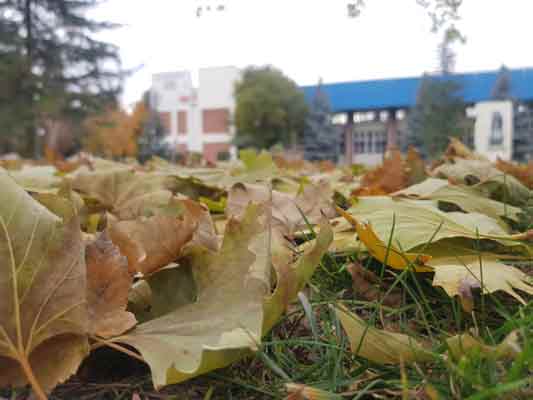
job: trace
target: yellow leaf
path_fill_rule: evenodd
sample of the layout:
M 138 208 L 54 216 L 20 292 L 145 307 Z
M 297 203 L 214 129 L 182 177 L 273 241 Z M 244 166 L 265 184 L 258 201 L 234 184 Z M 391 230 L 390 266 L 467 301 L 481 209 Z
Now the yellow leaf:
M 514 267 L 504 264 L 495 257 L 480 257 L 475 255 L 451 257 L 435 258 L 427 263 L 434 269 L 435 275 L 433 281 L 433 286 L 440 286 L 452 297 L 457 295 L 466 300 L 467 305 L 471 294 L 471 288 L 482 288 L 482 293 L 486 294 L 498 291 L 503 291 L 509 294 L 525 305 L 523 298 L 513 289 L 517 289 L 533 295 L 533 286 L 529 283 L 530 279 L 525 273 Z
M 395 269 L 402 270 L 410 266 L 414 267 L 415 271 L 420 272 L 431 272 L 434 270 L 424 265 L 432 258 L 431 256 L 423 254 L 407 253 L 402 252 L 391 245 L 387 246 L 374 232 L 370 224 L 366 224 L 358 221 L 351 215 L 340 208 L 336 210 L 349 222 L 355 227 L 359 238 L 364 244 L 371 255 L 379 261 Z
M 335 311 L 349 339 L 351 350 L 357 355 L 379 364 L 398 364 L 403 361 L 407 363 L 414 362 L 419 362 L 431 360 L 433 356 L 423 348 L 421 344 L 409 336 L 404 334 L 390 332 L 369 326 L 360 318 L 356 315 L 352 313 L 342 304 L 337 304 Z

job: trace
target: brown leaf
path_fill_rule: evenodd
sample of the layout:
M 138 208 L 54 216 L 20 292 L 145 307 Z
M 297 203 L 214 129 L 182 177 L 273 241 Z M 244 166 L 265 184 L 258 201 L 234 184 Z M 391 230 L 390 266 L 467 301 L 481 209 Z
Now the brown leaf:
M 316 223 L 325 215 L 329 217 L 335 216 L 336 214 L 332 199 L 333 194 L 327 182 L 319 182 L 319 183 L 306 185 L 301 193 L 297 195 L 293 195 L 273 190 L 271 191 L 266 187 L 258 185 L 247 185 L 239 183 L 233 186 L 229 193 L 226 214 L 229 216 L 241 216 L 250 202 L 260 203 L 271 202 L 272 206 L 272 228 L 283 235 L 291 236 L 298 229 L 306 228 L 306 222 L 303 215 L 311 225 Z
M 185 245 L 192 240 L 198 225 L 187 215 L 179 217 L 157 215 L 157 216 L 129 221 L 121 221 L 110 226 L 107 231 L 112 242 L 118 246 L 120 250 L 128 259 L 128 267 L 131 275 L 137 272 L 147 275 L 156 271 L 177 259 Z
M 499 159 L 496 162 L 495 167 L 506 174 L 513 176 L 530 189 L 533 189 L 533 161 L 529 161 L 529 163 L 524 165 L 520 165 L 510 162 Z
M 420 154 L 414 147 L 410 146 L 408 150 L 405 162 L 406 166 L 405 167 L 407 173 L 408 179 L 407 185 L 410 186 L 419 183 L 423 181 L 428 177 L 427 173 L 425 163 Z
M 444 154 L 444 158 L 453 160 L 459 158 L 470 160 L 475 160 L 488 161 L 485 157 L 475 153 L 471 150 L 458 139 L 450 136 L 450 142 Z
M 365 174 L 362 179 L 361 188 L 357 189 L 353 192 L 353 196 L 359 196 L 380 195 L 397 191 L 407 186 L 408 184 L 408 176 L 404 168 L 404 164 L 402 160 L 401 153 L 398 149 L 393 149 L 388 154 L 387 158 L 384 158 L 383 165 Z
M 97 239 L 86 246 L 87 281 L 88 291 L 87 297 L 89 310 L 89 316 L 91 323 L 90 330 L 92 334 L 106 338 L 119 335 L 133 327 L 137 322 L 134 315 L 126 310 L 128 295 L 133 279 L 128 270 L 128 262 L 126 257 L 121 254 L 118 247 L 111 242 L 106 233 L 102 233 Z
M 354 292 L 367 301 L 379 301 L 386 290 L 379 287 L 379 279 L 372 271 L 365 269 L 358 263 L 352 263 L 346 267 L 352 278 Z M 393 289 L 382 301 L 383 306 L 396 307 L 401 305 L 402 295 L 399 289 Z

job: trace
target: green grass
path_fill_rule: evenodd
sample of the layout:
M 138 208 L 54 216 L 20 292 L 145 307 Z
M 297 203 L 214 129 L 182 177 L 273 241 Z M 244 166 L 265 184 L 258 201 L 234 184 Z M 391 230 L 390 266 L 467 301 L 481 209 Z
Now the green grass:
M 131 399 L 134 392 L 144 399 L 284 399 L 287 395 L 284 385 L 289 382 L 301 383 L 342 395 L 346 399 L 529 399 L 533 398 L 533 300 L 527 306 L 520 306 L 507 295 L 487 295 L 482 302 L 478 293 L 475 299 L 475 308 L 472 314 L 465 314 L 458 300 L 449 298 L 442 289 L 431 286 L 431 275 L 384 270 L 379 262 L 369 261 L 364 266 L 383 278 L 378 286 L 383 293 L 397 287 L 402 293 L 402 303 L 392 307 L 385 307 L 378 301 L 360 300 L 353 291 L 350 274 L 346 270 L 346 265 L 357 258 L 357 253 L 349 257 L 335 258 L 326 255 L 299 302 L 294 303 L 287 314 L 264 339 L 257 354 L 232 366 L 182 384 L 171 386 L 158 393 L 152 388 L 148 371 L 127 376 L 133 362 L 128 358 L 124 379 L 111 384 L 102 380 L 94 385 L 73 381 L 56 389 L 52 399 L 70 399 L 73 393 L 80 399 Z M 341 301 L 370 324 L 411 335 L 423 341 L 435 352 L 434 362 L 405 366 L 375 364 L 355 355 L 351 350 L 346 336 L 331 305 Z M 522 352 L 515 360 L 496 360 L 490 352 L 470 351 L 456 361 L 446 356 L 444 339 L 467 330 L 475 331 L 487 344 L 499 344 L 512 330 L 520 331 Z

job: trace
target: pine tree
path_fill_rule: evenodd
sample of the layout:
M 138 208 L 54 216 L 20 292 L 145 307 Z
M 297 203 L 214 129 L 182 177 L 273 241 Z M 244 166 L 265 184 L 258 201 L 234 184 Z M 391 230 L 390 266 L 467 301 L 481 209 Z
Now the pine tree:
M 338 162 L 339 144 L 339 133 L 336 127 L 332 124 L 331 117 L 331 108 L 329 100 L 326 94 L 322 89 L 320 81 L 306 118 L 306 123 L 304 131 L 304 154 L 306 159 L 315 161 L 320 160 L 329 160 L 334 162 Z
M 138 141 L 139 152 L 138 153 L 138 157 L 141 162 L 144 162 L 148 160 L 153 156 L 158 156 L 166 158 L 170 158 L 169 150 L 167 146 L 162 142 L 165 135 L 165 131 L 154 103 L 157 100 L 150 95 L 150 91 L 146 91 L 143 96 L 143 101 L 147 109 L 148 115 L 143 127 L 143 131 Z
M 496 100 L 507 100 L 511 98 L 511 80 L 510 76 L 509 71 L 503 64 L 500 69 L 491 93 L 491 97 Z
M 60 120 L 79 121 L 89 114 L 115 103 L 121 88 L 123 74 L 121 70 L 117 47 L 94 39 L 92 35 L 102 30 L 116 27 L 111 23 L 94 21 L 86 17 L 87 10 L 99 4 L 99 0 L 2 0 L 0 4 L 0 85 L 0 125 L 6 142 L 19 144 L 19 150 L 29 156 L 36 147 L 37 132 L 41 132 L 48 120 Z
M 456 41 L 465 41 L 453 26 L 444 33 L 443 41 L 439 46 L 439 73 L 433 77 L 425 73 L 421 80 L 417 95 L 415 107 L 409 113 L 407 122 L 408 126 L 407 140 L 403 147 L 410 145 L 414 147 L 425 157 L 433 157 L 441 153 L 448 146 L 449 137 L 457 137 L 462 139 L 467 136 L 471 127 L 465 113 L 465 106 L 461 94 L 462 86 L 453 77 L 453 73 L 455 61 L 455 54 L 450 46 Z

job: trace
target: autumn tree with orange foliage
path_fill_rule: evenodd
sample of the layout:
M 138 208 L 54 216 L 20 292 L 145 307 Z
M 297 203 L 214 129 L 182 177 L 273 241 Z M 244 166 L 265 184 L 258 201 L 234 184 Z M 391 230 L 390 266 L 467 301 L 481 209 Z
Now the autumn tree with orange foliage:
M 148 116 L 148 112 L 144 102 L 138 102 L 131 114 L 122 109 L 116 108 L 108 109 L 105 113 L 88 118 L 84 123 L 87 134 L 84 147 L 90 153 L 102 155 L 111 158 L 136 157 L 138 150 L 137 140 L 142 133 L 144 124 Z

